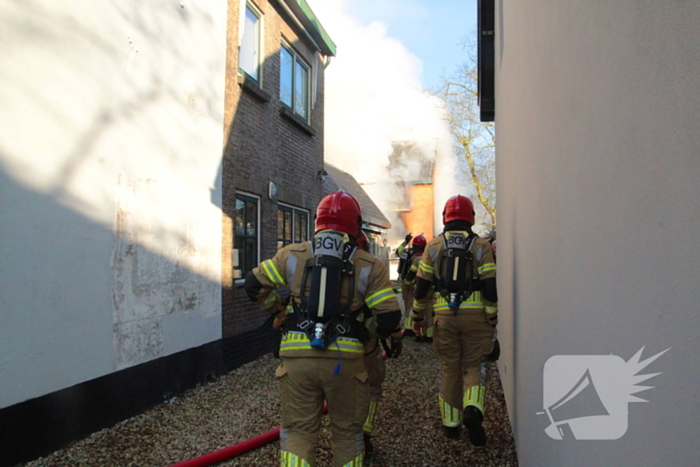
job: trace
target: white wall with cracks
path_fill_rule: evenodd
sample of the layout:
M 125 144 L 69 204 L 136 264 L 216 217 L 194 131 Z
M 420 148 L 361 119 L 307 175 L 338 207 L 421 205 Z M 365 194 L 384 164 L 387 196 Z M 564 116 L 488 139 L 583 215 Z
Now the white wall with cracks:
M 221 253 L 221 166 L 226 45 L 226 1 L 163 0 L 156 2 L 105 0 L 70 2 L 0 0 L 0 262 L 0 409 L 166 355 L 210 342 L 221 337 L 220 299 Z

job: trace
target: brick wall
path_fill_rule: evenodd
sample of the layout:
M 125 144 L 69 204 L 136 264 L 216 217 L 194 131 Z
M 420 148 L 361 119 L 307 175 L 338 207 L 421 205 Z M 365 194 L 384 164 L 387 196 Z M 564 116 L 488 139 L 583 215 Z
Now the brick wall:
M 411 211 L 400 213 L 400 217 L 409 232 L 411 232 L 414 236 L 422 233 L 428 241 L 433 238 L 434 226 L 434 186 L 431 184 L 414 185 L 410 188 L 409 192 L 411 200 Z
M 238 74 L 238 28 L 239 2 L 229 2 L 226 92 L 225 103 L 225 143 L 222 172 L 223 208 L 222 283 L 222 328 L 224 338 L 255 331 L 268 316 L 247 300 L 241 282 L 233 279 L 231 253 L 234 242 L 232 219 L 235 214 L 235 195 L 237 190 L 260 196 L 260 214 L 261 260 L 272 257 L 277 250 L 277 207 L 280 202 L 308 210 L 310 221 L 322 194 L 322 181 L 314 176 L 323 166 L 323 93 L 324 85 L 322 60 L 315 58 L 312 46 L 303 39 L 301 32 L 290 26 L 291 22 L 277 1 L 263 1 L 255 2 L 262 15 L 264 38 L 264 60 L 260 88 L 252 91 L 240 82 Z M 309 123 L 304 125 L 283 112 L 279 98 L 280 44 L 283 39 L 310 65 L 318 67 L 317 95 Z M 275 184 L 278 193 L 271 199 L 267 196 L 270 182 Z

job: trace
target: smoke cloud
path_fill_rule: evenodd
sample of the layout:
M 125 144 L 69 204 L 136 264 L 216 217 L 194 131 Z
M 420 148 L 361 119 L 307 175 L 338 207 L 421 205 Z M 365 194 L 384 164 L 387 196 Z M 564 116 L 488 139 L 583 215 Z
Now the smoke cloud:
M 386 25 L 381 22 L 362 24 L 348 12 L 346 0 L 307 0 L 337 46 L 337 56 L 333 58 L 325 73 L 325 158 L 327 162 L 354 176 L 390 221 L 393 227 L 388 240 L 405 236 L 405 229 L 396 212 L 397 201 L 403 196 L 390 181 L 418 179 L 419 164 L 405 164 L 399 169 L 388 170 L 393 141 L 408 141 L 421 148 L 426 157 L 437 159 L 435 204 L 439 209 L 447 198 L 457 192 L 455 177 L 458 171 L 453 150 L 453 140 L 444 116 L 444 103 L 424 90 L 420 82 L 422 64 L 419 58 L 408 50 L 399 40 L 388 35 Z

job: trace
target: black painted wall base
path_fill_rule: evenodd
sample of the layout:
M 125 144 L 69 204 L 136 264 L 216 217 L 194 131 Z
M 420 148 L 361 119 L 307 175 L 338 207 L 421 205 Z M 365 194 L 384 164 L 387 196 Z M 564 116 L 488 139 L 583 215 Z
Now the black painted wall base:
M 212 378 L 217 377 L 270 352 L 272 348 L 273 336 L 271 329 L 260 329 L 210 343 L 120 371 L 5 408 L 0 410 L 0 467 L 9 467 L 47 455 L 72 442 L 141 413 Z

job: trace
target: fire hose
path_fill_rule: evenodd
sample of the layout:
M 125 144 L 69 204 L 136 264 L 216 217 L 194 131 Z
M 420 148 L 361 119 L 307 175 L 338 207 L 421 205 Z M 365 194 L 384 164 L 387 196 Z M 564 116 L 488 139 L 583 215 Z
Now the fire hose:
M 194 458 L 170 465 L 169 467 L 205 467 L 217 464 L 226 460 L 240 455 L 279 439 L 280 433 L 280 427 L 277 428 L 236 444 Z M 327 413 L 327 402 L 324 400 L 323 409 L 323 413 Z

